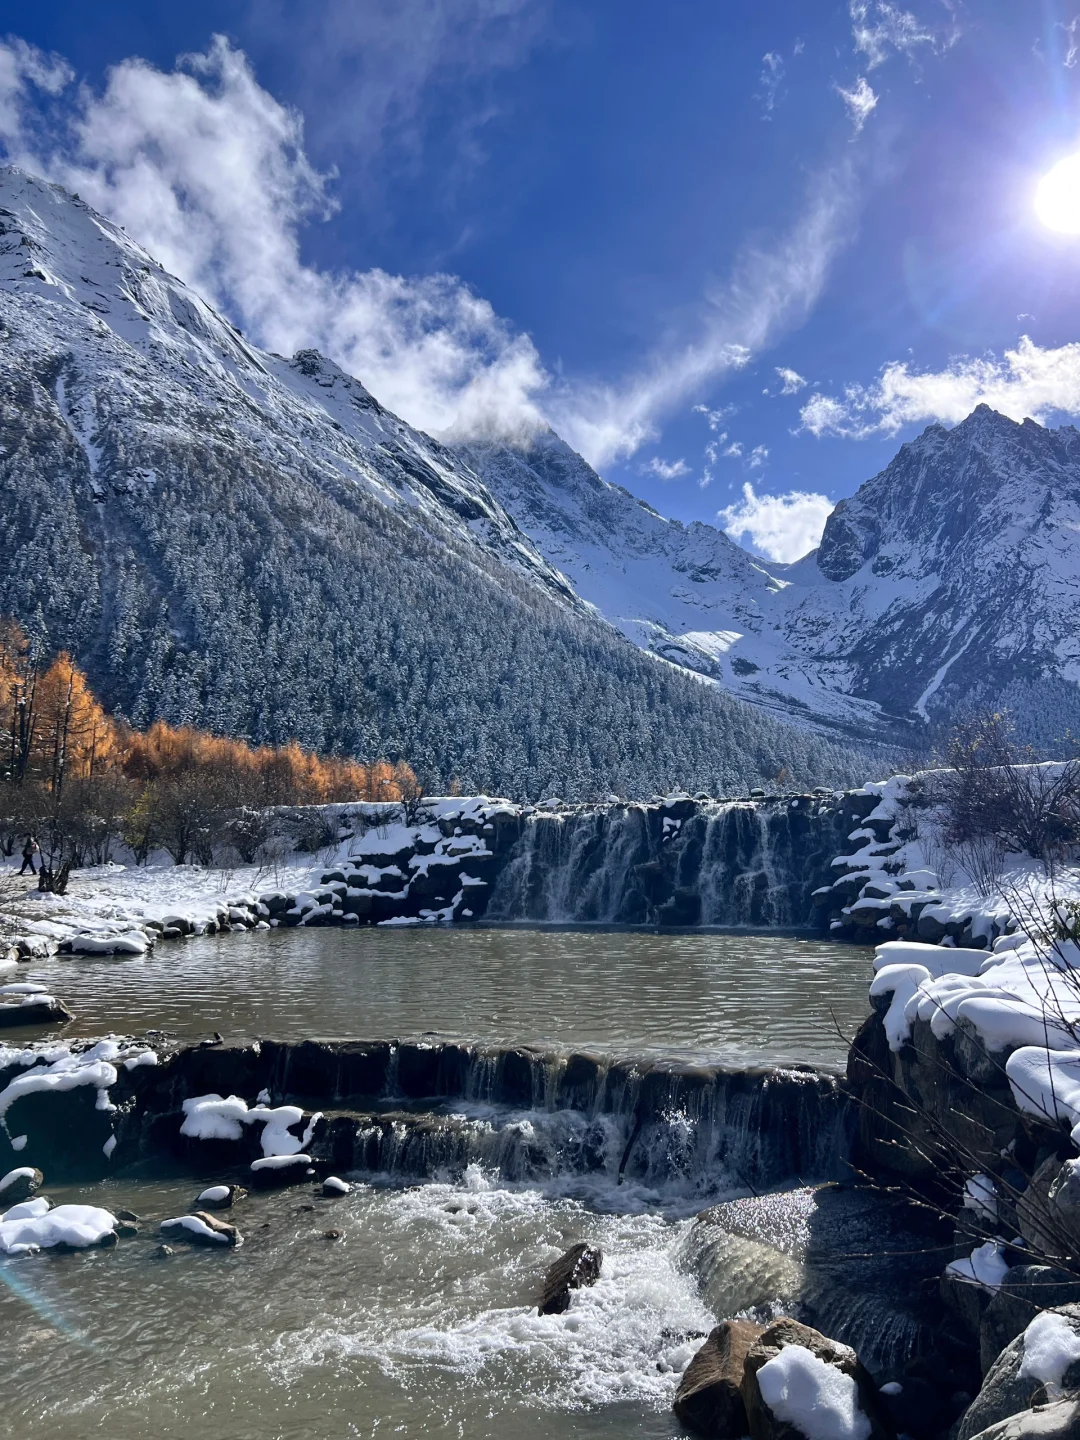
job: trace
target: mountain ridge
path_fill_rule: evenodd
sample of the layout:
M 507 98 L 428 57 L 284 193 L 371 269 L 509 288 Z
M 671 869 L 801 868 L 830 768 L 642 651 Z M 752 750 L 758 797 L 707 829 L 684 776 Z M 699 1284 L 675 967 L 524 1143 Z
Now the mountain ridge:
M 0 170 L 0 500 L 0 611 L 14 614 L 49 647 L 73 651 L 108 704 L 141 725 L 158 716 L 274 744 L 295 737 L 312 749 L 407 757 L 430 782 L 525 796 L 651 793 L 678 785 L 730 794 L 786 769 L 809 780 L 855 778 L 850 754 L 765 717 L 634 649 L 583 601 L 458 454 L 407 426 L 332 362 L 307 350 L 287 359 L 261 351 L 113 225 L 59 188 L 10 167 Z

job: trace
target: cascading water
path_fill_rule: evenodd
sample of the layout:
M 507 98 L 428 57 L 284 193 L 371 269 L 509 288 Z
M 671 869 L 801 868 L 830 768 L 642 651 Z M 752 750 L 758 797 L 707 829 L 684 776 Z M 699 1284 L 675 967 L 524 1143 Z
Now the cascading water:
M 841 1172 L 848 1120 L 845 1098 L 836 1079 L 803 1069 L 745 1069 L 628 1060 L 581 1052 L 553 1053 L 523 1047 L 487 1048 L 463 1044 L 307 1041 L 296 1045 L 268 1042 L 182 1049 L 135 1083 L 139 1091 L 118 1125 L 118 1160 L 147 1163 L 163 1150 L 200 1168 L 242 1167 L 258 1154 L 254 1127 L 236 1140 L 189 1138 L 181 1133 L 184 1099 L 205 1094 L 254 1096 L 266 1089 L 275 1101 L 324 1113 L 313 1125 L 308 1154 L 336 1171 L 405 1179 L 458 1178 L 472 1165 L 507 1182 L 588 1183 L 593 1193 L 637 1190 L 651 1204 L 693 1210 L 721 1195 L 772 1188 L 782 1183 L 826 1179 Z
M 678 798 L 659 804 L 614 804 L 557 812 L 537 812 L 524 818 L 518 842 L 497 877 L 486 913 L 490 920 L 575 923 L 699 925 L 771 928 L 804 926 L 811 921 L 813 890 L 834 878 L 830 861 L 844 843 L 854 818 L 835 800 L 802 796 L 762 801 L 698 801 Z

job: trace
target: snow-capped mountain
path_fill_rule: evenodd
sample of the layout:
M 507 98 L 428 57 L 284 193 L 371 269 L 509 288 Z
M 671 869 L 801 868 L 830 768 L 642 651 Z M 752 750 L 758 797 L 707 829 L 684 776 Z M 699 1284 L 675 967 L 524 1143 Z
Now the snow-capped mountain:
M 525 771 L 572 730 L 586 760 L 558 760 L 559 788 L 614 788 L 609 734 L 640 725 L 634 687 L 667 692 L 674 711 L 635 741 L 648 771 L 686 784 L 715 751 L 732 754 L 734 714 L 722 691 L 809 729 L 866 740 L 948 721 L 966 707 L 1008 706 L 1040 743 L 1080 728 L 1080 433 L 1012 422 L 982 407 L 952 431 L 933 425 L 831 515 L 819 550 L 788 567 L 756 559 L 711 525 L 672 521 L 596 473 L 550 430 L 523 444 L 442 445 L 387 412 L 359 381 L 311 350 L 286 358 L 261 351 L 115 226 L 68 193 L 9 166 L 0 170 L 0 609 L 84 657 L 108 699 L 137 720 L 161 713 L 269 739 L 296 734 L 311 744 L 427 755 L 447 777 L 469 758 L 476 785 Z M 596 733 L 570 719 L 564 696 L 583 684 L 598 716 Z M 769 757 L 815 742 L 769 730 Z M 772 759 L 755 753 L 756 773 L 768 774 Z M 656 666 L 624 641 L 670 663 Z M 716 683 L 681 680 L 683 669 Z
M 300 351 L 289 360 L 257 350 L 228 321 L 110 222 L 74 196 L 12 167 L 0 168 L 0 285 L 11 317 L 34 317 L 26 332 L 35 348 L 45 332 L 69 352 L 56 377 L 56 398 L 67 425 L 94 473 L 104 430 L 128 416 L 153 416 L 160 429 L 194 424 L 205 438 L 252 441 L 282 466 L 316 466 L 331 481 L 350 481 L 389 506 L 410 506 L 425 520 L 462 537 L 472 534 L 505 562 L 571 602 L 571 588 L 536 550 L 478 480 L 452 453 L 385 410 L 362 384 L 315 351 Z M 132 351 L 151 363 L 143 372 L 131 369 Z M 168 405 L 162 407 L 161 384 L 173 387 Z M 22 343 L 17 329 L 8 340 L 17 350 Z
M 878 704 L 849 688 L 847 667 L 790 643 L 784 622 L 794 596 L 806 594 L 805 580 L 796 591 L 787 576 L 789 568 L 754 557 L 714 526 L 668 519 L 621 487 L 602 480 L 587 463 L 550 430 L 523 447 L 476 443 L 460 450 L 542 553 L 571 581 L 577 593 L 637 645 L 669 661 L 706 676 L 731 693 L 794 720 L 868 734 L 890 723 Z
M 600 612 L 640 646 L 711 677 L 732 693 L 798 719 L 868 733 L 900 721 L 922 730 L 928 720 L 946 723 L 966 709 L 1007 706 L 1032 738 L 1047 744 L 1080 722 L 1080 433 L 1070 426 L 1051 431 L 1028 420 L 1020 425 L 982 406 L 952 431 L 934 424 L 829 517 L 820 548 L 790 566 L 756 560 L 713 527 L 667 520 L 619 487 L 605 483 L 554 435 L 541 436 L 527 449 L 474 445 L 465 452 L 476 470 L 542 552 Z
M 641 653 L 598 615 L 496 499 L 466 459 L 387 413 L 360 383 L 311 350 L 286 358 L 261 351 L 115 226 L 69 193 L 11 167 L 0 167 L 0 614 L 12 614 L 48 648 L 72 650 L 105 701 L 140 725 L 160 716 L 276 744 L 292 736 L 316 749 L 407 757 L 429 782 L 519 796 L 653 793 L 677 785 L 727 794 L 787 770 L 808 779 L 856 777 L 850 753 L 784 725 Z

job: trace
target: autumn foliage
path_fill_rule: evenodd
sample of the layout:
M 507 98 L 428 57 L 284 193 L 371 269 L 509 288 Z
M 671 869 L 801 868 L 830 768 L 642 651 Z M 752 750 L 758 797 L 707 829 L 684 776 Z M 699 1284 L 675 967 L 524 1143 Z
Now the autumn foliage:
M 124 838 L 140 860 L 162 847 L 180 864 L 192 858 L 208 864 L 218 850 L 227 849 L 246 862 L 252 861 L 269 834 L 271 807 L 306 807 L 337 801 L 366 800 L 387 803 L 415 798 L 420 788 L 410 767 L 379 760 L 368 765 L 347 757 L 321 757 L 292 742 L 280 747 L 251 747 L 243 741 L 159 721 L 141 732 L 108 715 L 69 655 L 61 652 L 45 666 L 24 633 L 11 621 L 0 619 L 0 840 L 9 853 L 18 834 L 35 834 L 41 846 L 45 888 L 62 888 L 71 866 L 105 861 L 116 838 Z

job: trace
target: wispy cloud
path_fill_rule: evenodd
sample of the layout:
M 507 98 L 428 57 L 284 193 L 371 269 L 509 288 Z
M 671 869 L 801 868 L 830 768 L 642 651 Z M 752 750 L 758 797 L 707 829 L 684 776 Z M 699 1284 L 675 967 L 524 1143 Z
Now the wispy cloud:
M 803 205 L 786 234 L 746 244 L 725 281 L 701 297 L 698 322 L 618 381 L 553 378 L 532 343 L 454 275 L 401 276 L 380 270 L 328 272 L 304 261 L 299 245 L 304 226 L 334 213 L 333 175 L 318 171 L 306 155 L 303 118 L 261 87 L 245 55 L 219 36 L 204 54 L 183 57 L 169 73 L 135 58 L 111 68 L 102 92 L 72 85 L 66 63 L 15 41 L 0 45 L 0 141 L 11 159 L 70 187 L 123 226 L 165 265 L 229 312 L 256 341 L 281 353 L 316 346 L 369 385 L 382 401 L 413 423 L 437 434 L 518 436 L 547 421 L 594 464 L 603 466 L 655 439 L 664 416 L 744 365 L 780 335 L 803 322 L 817 300 L 835 256 L 852 235 L 855 188 L 852 168 L 841 163 L 810 179 Z M 478 9 L 515 11 L 515 0 L 469 0 Z
M 1080 415 L 1080 342 L 1044 349 L 1023 336 L 1014 350 L 1007 350 L 1002 357 L 957 357 L 939 371 L 914 371 L 906 361 L 887 364 L 874 384 L 867 387 L 849 385 L 841 397 L 814 395 L 801 410 L 802 426 L 812 434 L 861 438 L 876 434 L 893 434 L 906 425 L 931 422 L 958 423 L 981 402 L 1018 421 L 1028 417 L 1042 422 L 1055 413 Z
M 0 46 L 6 71 L 18 77 L 0 137 L 12 159 L 66 185 L 119 223 L 165 265 L 229 312 L 262 344 L 281 353 L 316 346 L 369 385 L 386 405 L 426 430 L 516 434 L 541 421 L 537 400 L 550 382 L 530 339 L 514 331 L 458 278 L 444 273 L 411 278 L 377 270 L 330 273 L 303 262 L 299 237 L 305 222 L 334 213 L 330 176 L 319 172 L 306 158 L 302 118 L 260 87 L 245 56 L 219 35 L 205 54 L 185 56 L 169 74 L 135 58 L 114 66 L 100 95 L 85 87 L 60 95 L 63 85 L 44 86 L 58 103 L 44 112 L 51 125 L 30 127 L 28 86 L 37 85 L 47 59 L 21 45 Z M 40 94 L 33 113 L 43 114 Z
M 750 482 L 743 484 L 743 500 L 718 512 L 718 519 L 730 537 L 740 542 L 746 535 L 755 549 L 772 560 L 787 563 L 800 558 L 820 542 L 825 522 L 833 507 L 832 502 L 822 494 L 797 491 L 774 495 L 757 494 Z
M 713 410 L 701 403 L 692 406 L 694 413 L 700 413 L 705 419 L 711 431 L 718 431 L 725 421 L 737 413 L 738 406 L 731 404 Z
M 781 382 L 780 394 L 786 396 L 795 394 L 802 390 L 808 383 L 806 379 L 793 369 L 786 367 L 775 367 L 775 372 Z
M 751 451 L 747 461 L 747 468 L 752 470 L 764 467 L 769 455 L 769 449 L 764 445 L 758 445 Z
M 693 340 L 655 352 L 640 372 L 617 384 L 575 387 L 568 395 L 554 394 L 543 403 L 556 428 L 577 449 L 599 465 L 629 454 L 656 436 L 659 420 L 690 396 L 743 367 L 766 346 L 803 322 L 817 301 L 835 257 L 854 235 L 855 188 L 853 170 L 841 163 L 812 179 L 803 210 L 788 232 L 770 244 L 759 242 L 745 246 L 726 281 L 707 295 L 698 334 Z
M 690 468 L 682 457 L 676 461 L 668 462 L 659 457 L 654 457 L 641 467 L 641 473 L 650 474 L 664 481 L 670 481 L 688 475 Z
M 759 79 L 760 90 L 758 97 L 761 100 L 765 119 L 770 119 L 777 102 L 778 92 L 785 75 L 784 60 L 778 52 L 768 52 L 762 58 L 762 69 Z
M 911 59 L 926 46 L 934 53 L 940 53 L 955 43 L 960 31 L 951 12 L 947 24 L 936 26 L 918 19 L 915 14 L 885 0 L 848 0 L 855 52 L 865 55 L 868 70 L 872 70 L 886 61 L 892 51 Z
M 843 101 L 850 117 L 856 135 L 860 134 L 867 119 L 878 103 L 878 98 L 865 77 L 860 76 L 851 89 L 846 89 L 838 84 L 834 88 Z

